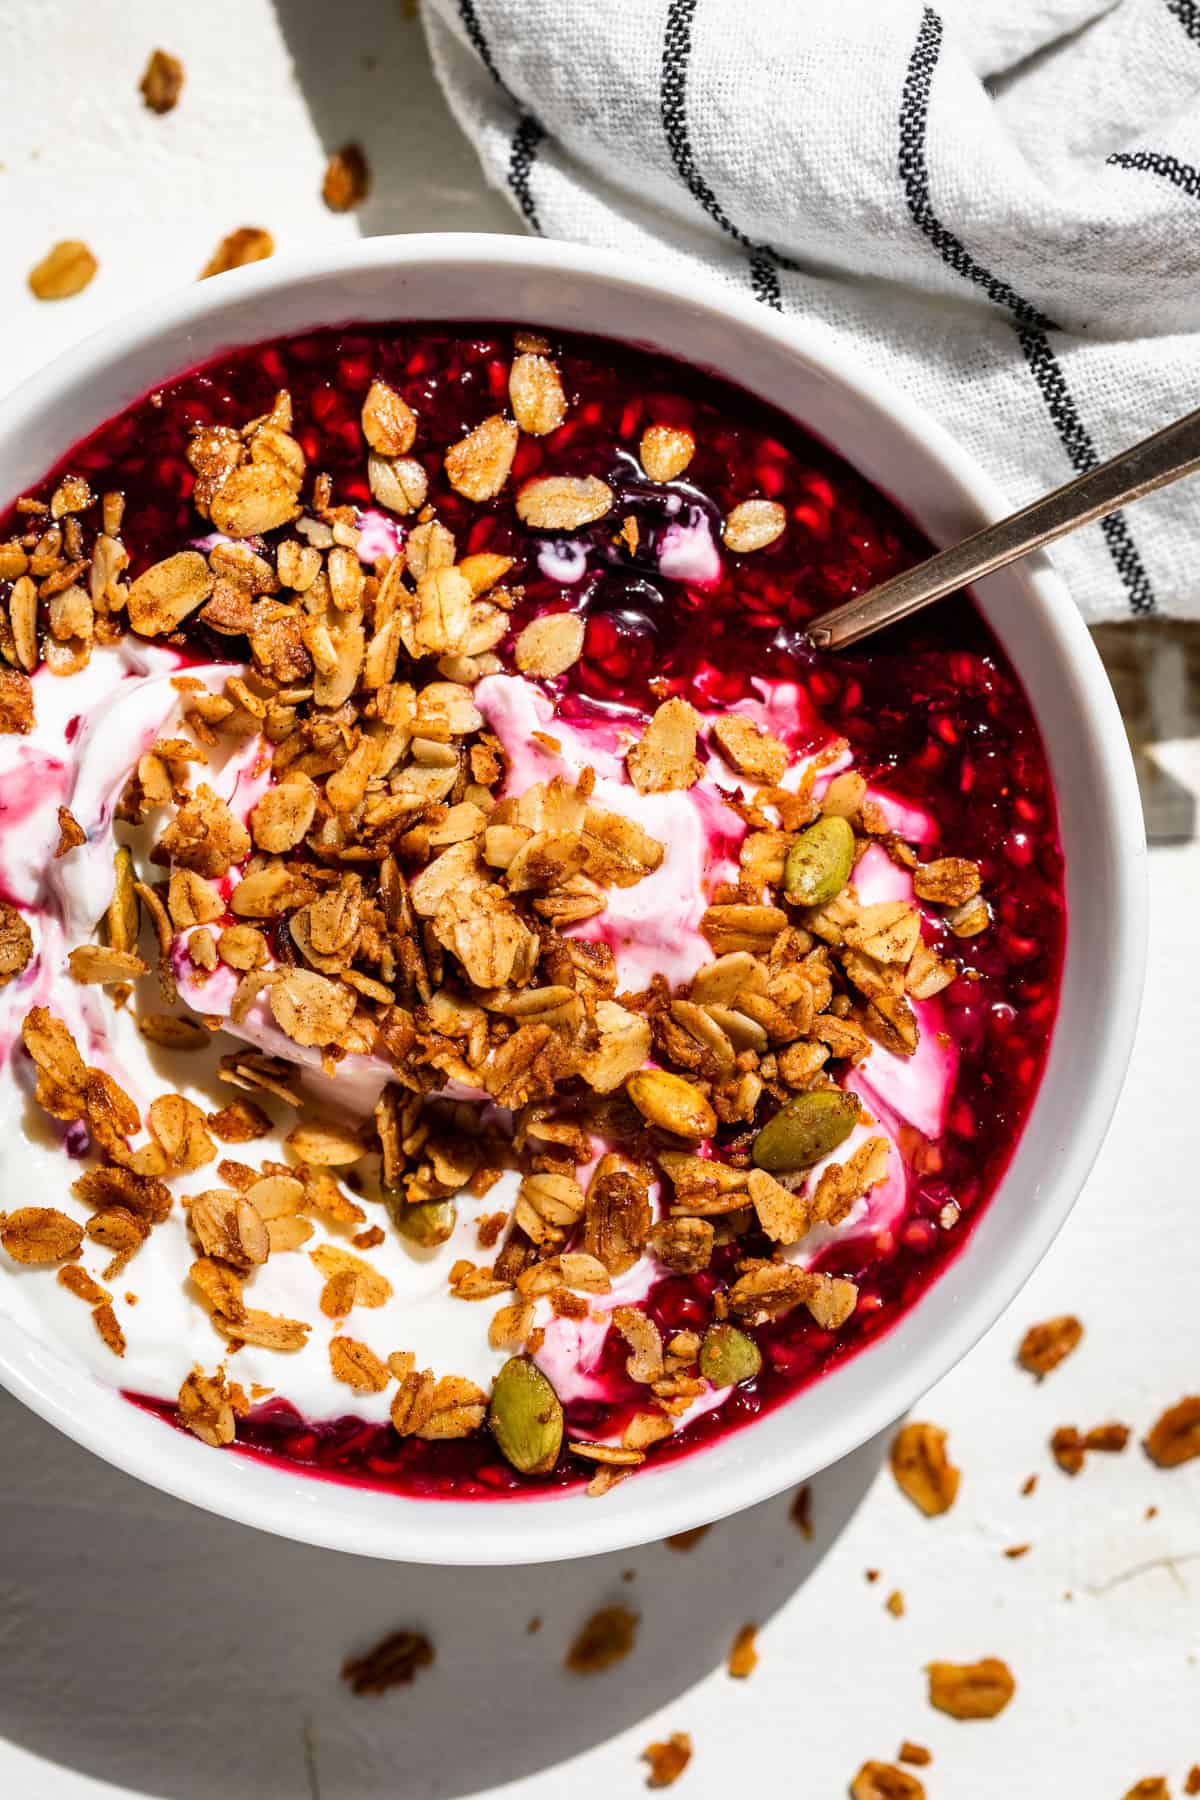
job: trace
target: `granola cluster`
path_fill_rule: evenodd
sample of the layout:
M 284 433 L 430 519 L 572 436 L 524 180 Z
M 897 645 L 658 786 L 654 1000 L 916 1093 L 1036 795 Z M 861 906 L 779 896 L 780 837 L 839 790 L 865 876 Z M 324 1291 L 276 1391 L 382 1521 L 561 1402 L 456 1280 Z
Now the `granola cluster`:
M 287 391 L 244 427 L 197 426 L 188 446 L 196 514 L 215 533 L 130 576 L 120 499 L 68 474 L 47 502 L 21 501 L 28 529 L 1 545 L 0 727 L 29 730 L 37 665 L 68 675 L 124 632 L 176 644 L 195 626 L 226 640 L 234 664 L 220 691 L 186 672 L 175 677 L 183 726 L 137 759 L 119 806 L 120 821 L 153 833 L 142 867 L 122 845 L 99 942 L 71 947 L 70 974 L 129 1005 L 152 939 L 160 1005 L 173 1006 L 182 946 L 196 986 L 233 981 L 229 1006 L 192 1019 L 136 1005 L 150 1041 L 186 1051 L 229 1018 L 235 1032 L 253 1010 L 270 1021 L 284 1053 L 235 1047 L 219 1067 L 240 1098 L 206 1113 L 179 1093 L 155 1099 L 146 1118 L 110 1075 L 86 1065 L 63 1022 L 37 1007 L 24 1029 L 46 1111 L 85 1126 L 99 1159 L 73 1186 L 92 1214 L 82 1232 L 112 1250 L 111 1277 L 172 1209 L 171 1176 L 214 1164 L 219 1185 L 184 1200 L 195 1251 L 191 1287 L 225 1345 L 299 1350 L 316 1321 L 280 1318 L 252 1306 L 254 1272 L 275 1256 L 307 1253 L 324 1278 L 320 1312 L 335 1322 L 392 1297 L 369 1253 L 385 1236 L 364 1208 L 380 1200 L 391 1228 L 422 1246 L 449 1238 L 459 1195 L 483 1196 L 506 1167 L 521 1178 L 514 1207 L 480 1227 L 481 1258 L 451 1264 L 446 1301 L 504 1300 L 490 1322 L 490 1344 L 530 1371 L 548 1315 L 580 1320 L 643 1255 L 689 1276 L 724 1258 L 708 1331 L 667 1335 L 638 1307 L 611 1310 L 644 1402 L 618 1443 L 569 1442 L 600 1492 L 640 1464 L 707 1388 L 752 1379 L 762 1365 L 753 1330 L 804 1307 L 821 1330 L 835 1333 L 856 1310 L 854 1282 L 797 1266 L 784 1253 L 818 1225 L 835 1226 L 888 1174 L 889 1143 L 841 1079 L 877 1047 L 908 1057 L 918 1048 L 918 1010 L 958 972 L 922 933 L 922 905 L 967 938 L 989 923 L 976 864 L 953 856 L 926 863 L 893 830 L 839 741 L 797 767 L 785 743 L 737 712 L 708 723 L 683 696 L 669 694 L 625 749 L 627 780 L 640 796 L 686 791 L 709 774 L 746 828 L 736 881 L 714 886 L 700 925 L 712 955 L 689 982 L 624 992 L 608 945 L 569 934 L 661 867 L 667 848 L 630 815 L 598 801 L 592 769 L 515 788 L 475 688 L 510 665 L 533 680 L 557 680 L 582 654 L 582 621 L 564 612 L 513 625 L 522 596 L 508 555 L 464 551 L 429 500 L 431 447 L 404 396 L 375 379 L 361 405 L 370 493 L 397 524 L 397 550 L 364 566 L 357 513 L 308 462 Z M 570 406 L 548 342 L 517 333 L 507 408 L 435 453 L 454 492 L 475 504 L 508 497 L 525 528 L 559 534 L 610 521 L 614 537 L 637 530 L 600 477 L 544 473 L 520 486 L 510 478 L 521 435 L 547 436 Z M 485 1393 L 467 1378 L 418 1369 L 407 1351 L 385 1360 L 342 1330 L 329 1344 L 333 1375 L 361 1394 L 394 1388 L 390 1416 L 401 1435 L 463 1437 L 489 1424 L 506 1457 L 525 1473 L 553 1468 L 564 1437 L 557 1397 L 536 1370 Z M 295 1066 L 373 1057 L 388 1080 L 364 1128 L 310 1116 Z M 210 1444 L 230 1441 L 246 1397 L 219 1372 L 185 1382 L 179 1417 Z M 271 780 L 245 818 L 215 791 L 209 767 L 254 744 Z M 782 507 L 751 497 L 728 514 L 725 544 L 749 555 L 787 527 Z M 860 902 L 854 870 L 873 845 L 911 875 L 915 901 Z M 241 1162 L 219 1152 L 265 1135 L 264 1098 L 295 1109 L 284 1161 Z M 641 446 L 648 477 L 674 479 L 696 448 L 688 431 L 650 425 Z M 78 1255 L 82 1236 L 10 1223 L 8 1235 L 48 1262 Z M 7 907 L 0 918 L 0 980 L 19 972 L 33 951 L 25 921 Z M 910 1489 L 928 1511 L 946 1503 L 947 1469 L 922 1445 Z M 914 1135 L 905 1152 L 921 1170 L 937 1169 L 937 1149 Z M 59 855 L 69 857 L 84 835 L 64 807 Z M 357 1236 L 309 1247 L 315 1222 Z

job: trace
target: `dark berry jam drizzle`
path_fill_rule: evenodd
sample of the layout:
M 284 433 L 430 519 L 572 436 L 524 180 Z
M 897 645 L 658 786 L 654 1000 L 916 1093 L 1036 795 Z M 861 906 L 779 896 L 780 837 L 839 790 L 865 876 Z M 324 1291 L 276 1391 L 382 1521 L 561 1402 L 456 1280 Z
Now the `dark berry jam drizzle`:
M 459 555 L 490 549 L 515 557 L 511 580 L 525 587 L 515 624 L 544 609 L 578 610 L 586 620 L 585 653 L 557 697 L 564 717 L 649 707 L 677 692 L 714 711 L 749 693 L 754 675 L 798 680 L 821 720 L 821 733 L 847 737 L 861 771 L 932 814 L 939 837 L 926 851 L 978 859 L 995 922 L 983 936 L 961 944 L 927 921 L 925 935 L 964 965 L 943 1001 L 960 1062 L 945 1136 L 909 1159 L 910 1206 L 897 1238 L 832 1246 L 823 1265 L 860 1283 L 859 1308 L 836 1336 L 821 1332 L 803 1310 L 757 1333 L 765 1363 L 759 1379 L 655 1449 L 653 1461 L 680 1456 L 784 1400 L 894 1324 L 958 1250 L 1005 1167 L 1036 1093 L 1053 1025 L 1065 935 L 1062 865 L 1051 782 L 1037 728 L 1015 674 L 972 605 L 949 601 L 855 653 L 823 658 L 802 645 L 804 622 L 926 555 L 926 542 L 899 510 L 803 428 L 732 386 L 668 358 L 581 336 L 558 341 L 556 353 L 570 402 L 566 423 L 545 439 L 522 437 L 510 484 L 495 504 L 469 504 L 445 483 L 441 450 L 506 403 L 512 336 L 494 325 L 352 327 L 320 331 L 222 356 L 130 408 L 77 447 L 34 493 L 45 499 L 65 471 L 126 495 L 123 537 L 134 574 L 202 534 L 190 502 L 194 477 L 184 455 L 194 425 L 245 423 L 287 387 L 310 469 L 330 473 L 336 502 L 371 506 L 359 412 L 370 380 L 381 376 L 400 391 L 421 419 L 418 446 L 438 516 L 455 533 Z M 240 1425 L 237 1449 L 334 1478 L 432 1498 L 511 1497 L 579 1483 L 571 1458 L 537 1482 L 515 1475 L 484 1437 L 428 1444 L 354 1417 L 309 1424 L 285 1400 L 271 1399 Z M 548 540 L 519 526 L 510 495 L 537 472 L 601 475 L 618 493 L 616 517 L 637 519 L 637 549 L 614 543 L 612 517 L 571 539 L 586 552 L 582 578 L 567 585 L 538 564 Z M 707 589 L 663 577 L 657 563 L 665 532 L 683 521 L 719 534 L 720 517 L 739 501 L 760 494 L 785 506 L 789 527 L 776 544 L 745 558 L 722 553 L 722 579 Z M 703 1328 L 735 1254 L 766 1253 L 766 1244 L 744 1239 L 701 1276 L 661 1280 L 647 1306 L 663 1329 Z M 639 435 L 649 422 L 689 426 L 699 446 L 684 479 L 664 487 L 645 482 L 636 463 Z M 588 1437 L 616 1431 L 638 1402 L 623 1369 L 625 1346 L 613 1342 L 606 1366 L 610 1400 L 568 1409 L 569 1426 Z M 197 628 L 184 642 L 194 656 L 241 659 L 247 646 Z M 173 1404 L 130 1395 L 140 1405 L 173 1420 Z M 952 1231 L 937 1222 L 951 1200 L 962 1216 Z M 27 530 L 29 519 L 11 512 L 0 535 Z

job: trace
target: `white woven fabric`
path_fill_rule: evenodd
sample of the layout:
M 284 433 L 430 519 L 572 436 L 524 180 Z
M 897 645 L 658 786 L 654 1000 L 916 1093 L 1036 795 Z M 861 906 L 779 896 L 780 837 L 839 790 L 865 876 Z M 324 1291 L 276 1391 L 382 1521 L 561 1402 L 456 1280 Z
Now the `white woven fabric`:
M 939 9 L 911 0 L 424 0 L 434 62 L 457 118 L 476 144 L 487 173 L 539 233 L 610 246 L 639 261 L 659 257 L 701 265 L 784 312 L 816 325 L 907 389 L 961 439 L 1016 503 L 1037 495 L 1200 404 L 1200 0 L 943 0 Z M 1092 620 L 1153 612 L 1200 617 L 1200 476 L 1059 544 L 1054 554 L 1079 604 Z

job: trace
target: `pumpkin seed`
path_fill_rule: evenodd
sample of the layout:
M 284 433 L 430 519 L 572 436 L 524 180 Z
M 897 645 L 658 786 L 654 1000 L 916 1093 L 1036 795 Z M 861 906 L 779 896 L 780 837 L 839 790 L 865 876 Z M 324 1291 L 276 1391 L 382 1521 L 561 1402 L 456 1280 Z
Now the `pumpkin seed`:
M 135 878 L 131 854 L 126 847 L 118 847 L 114 854 L 114 894 L 107 913 L 107 924 L 109 941 L 112 948 L 122 952 L 135 951 L 140 929 L 140 914 L 139 903 L 134 884 Z
M 761 1371 L 762 1359 L 758 1347 L 748 1335 L 728 1324 L 716 1324 L 708 1329 L 702 1342 L 699 1359 L 700 1373 L 716 1387 L 734 1386 L 752 1379 Z
M 776 1113 L 756 1136 L 752 1151 L 753 1162 L 759 1167 L 775 1173 L 794 1171 L 811 1167 L 828 1155 L 842 1143 L 852 1130 L 859 1116 L 859 1105 L 855 1096 L 833 1087 L 818 1089 L 797 1095 Z
M 501 1452 L 513 1467 L 523 1474 L 546 1474 L 553 1468 L 559 1456 L 563 1433 L 563 1412 L 555 1390 L 540 1369 L 528 1357 L 512 1357 L 501 1369 L 495 1380 L 488 1411 L 489 1426 Z
M 627 1079 L 626 1089 L 634 1105 L 650 1123 L 681 1137 L 698 1141 L 712 1134 L 717 1126 L 716 1115 L 703 1093 L 689 1081 L 668 1071 L 655 1069 L 639 1071 Z
M 855 843 L 853 830 L 847 819 L 838 815 L 831 815 L 822 818 L 800 834 L 787 855 L 784 880 L 787 897 L 806 906 L 822 906 L 836 898 L 848 881 L 853 863 Z
M 450 1199 L 432 1200 L 410 1204 L 400 1195 L 389 1198 L 388 1209 L 393 1222 L 402 1235 L 423 1248 L 431 1248 L 448 1240 L 455 1228 L 457 1213 L 454 1201 Z

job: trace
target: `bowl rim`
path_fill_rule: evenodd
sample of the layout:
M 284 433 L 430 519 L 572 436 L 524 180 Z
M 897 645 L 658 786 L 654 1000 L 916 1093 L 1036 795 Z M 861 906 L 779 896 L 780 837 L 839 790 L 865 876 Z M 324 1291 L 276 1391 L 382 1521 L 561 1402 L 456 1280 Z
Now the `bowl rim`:
M 1024 589 L 1089 718 L 1099 789 L 1106 802 L 1113 902 L 1123 954 L 1112 976 L 1113 1002 L 1086 1101 L 1072 1119 L 1070 1140 L 1023 1232 L 1019 1255 L 982 1277 L 925 1349 L 901 1367 L 881 1370 L 869 1404 L 857 1406 L 762 1460 L 742 1456 L 716 1480 L 695 1479 L 667 1496 L 649 1493 L 633 1519 L 563 1494 L 506 1502 L 415 1501 L 389 1493 L 390 1519 L 355 1519 L 352 1544 L 336 1497 L 365 1492 L 243 1456 L 223 1457 L 130 1405 L 115 1387 L 103 1390 L 121 1410 L 119 1431 L 108 1399 L 96 1396 L 87 1407 L 61 1394 L 62 1365 L 52 1349 L 33 1342 L 0 1314 L 0 1385 L 77 1443 L 151 1486 L 216 1514 L 302 1542 L 361 1555 L 453 1566 L 531 1563 L 624 1549 L 740 1511 L 812 1476 L 889 1426 L 964 1356 L 1015 1298 L 1065 1222 L 1103 1143 L 1127 1070 L 1141 1002 L 1146 960 L 1146 850 L 1137 782 L 1118 706 L 1086 625 L 1056 572 L 1040 555 L 1024 564 Z M 887 378 L 861 366 L 820 327 L 776 313 L 696 270 L 663 263 L 637 269 L 614 251 L 516 236 L 442 233 L 372 238 L 276 258 L 164 295 L 107 324 L 28 377 L 4 402 L 0 454 L 43 409 L 140 345 L 169 335 L 179 342 L 178 373 L 187 369 L 188 327 L 235 309 L 239 303 L 345 274 L 454 265 L 563 273 L 712 316 L 795 356 L 867 411 L 880 410 L 922 450 L 956 504 L 982 525 L 1012 510 L 1001 490 L 947 430 Z M 704 1452 L 666 1468 L 704 1470 Z M 353 292 L 348 287 L 346 311 L 327 325 L 354 320 Z M 257 1468 L 270 1482 L 230 1475 Z M 500 1518 L 508 1529 L 488 1535 L 487 1524 Z

